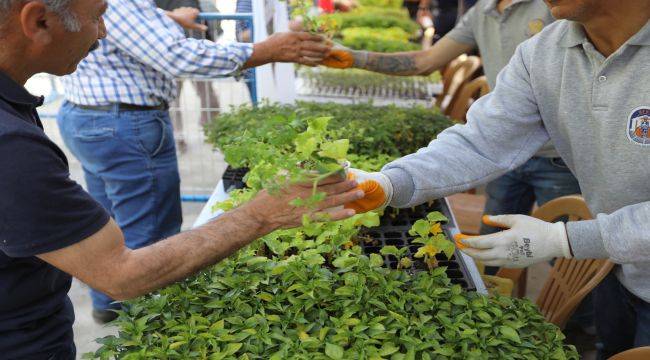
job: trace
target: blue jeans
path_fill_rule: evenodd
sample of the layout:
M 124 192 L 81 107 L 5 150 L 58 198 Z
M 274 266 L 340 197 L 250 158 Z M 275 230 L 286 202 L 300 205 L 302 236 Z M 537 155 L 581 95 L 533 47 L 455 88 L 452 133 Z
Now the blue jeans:
M 606 359 L 618 353 L 635 347 L 650 346 L 650 303 L 646 302 L 629 292 L 616 278 L 614 269 L 595 289 L 593 293 L 595 308 L 595 320 L 598 337 L 603 347 L 598 351 L 598 359 Z
M 66 101 L 61 108 L 57 118 L 60 131 L 66 145 L 82 165 L 88 191 L 112 216 L 123 231 L 127 247 L 134 249 L 148 245 L 179 232 L 182 221 L 180 197 L 180 179 L 171 122 L 168 111 L 119 111 L 117 105 L 112 111 L 99 111 L 82 109 Z M 95 290 L 90 290 L 94 308 L 100 310 L 120 307 L 111 298 Z

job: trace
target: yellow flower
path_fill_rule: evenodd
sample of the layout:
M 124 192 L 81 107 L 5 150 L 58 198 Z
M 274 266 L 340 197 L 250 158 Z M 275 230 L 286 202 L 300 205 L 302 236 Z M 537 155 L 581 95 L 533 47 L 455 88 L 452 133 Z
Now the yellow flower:
M 414 256 L 417 258 L 420 258 L 426 255 L 429 257 L 435 257 L 435 256 L 439 251 L 437 248 L 432 245 L 426 245 L 424 246 L 419 248 L 417 252 Z
M 354 243 L 351 241 L 349 241 L 347 242 L 342 245 L 344 249 L 349 249 L 354 246 Z
M 442 229 L 440 223 L 436 223 L 432 225 L 430 230 L 431 234 L 435 235 L 441 233 L 442 231 Z

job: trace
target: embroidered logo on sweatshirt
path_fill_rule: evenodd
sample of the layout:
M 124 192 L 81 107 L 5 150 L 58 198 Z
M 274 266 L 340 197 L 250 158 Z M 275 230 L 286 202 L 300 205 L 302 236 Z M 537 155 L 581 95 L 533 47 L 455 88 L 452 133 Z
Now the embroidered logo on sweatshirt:
M 542 19 L 537 18 L 530 21 L 529 22 L 527 27 L 526 34 L 528 37 L 532 37 L 538 33 L 543 29 L 545 25 Z
M 633 142 L 643 146 L 650 145 L 650 107 L 642 106 L 644 107 L 639 107 L 633 110 L 629 116 L 627 130 L 627 137 Z

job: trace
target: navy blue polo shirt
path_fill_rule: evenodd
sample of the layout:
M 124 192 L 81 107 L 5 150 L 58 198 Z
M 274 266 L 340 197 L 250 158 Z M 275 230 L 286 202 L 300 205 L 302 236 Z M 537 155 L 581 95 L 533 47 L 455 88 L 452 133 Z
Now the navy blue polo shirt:
M 76 183 L 70 179 L 67 160 L 63 152 L 46 136 L 35 109 L 42 104 L 42 98 L 35 97 L 0 71 L 0 359 L 57 359 L 74 353 L 72 326 L 74 321 L 73 307 L 67 294 L 71 285 L 71 276 L 39 259 L 36 255 L 64 248 L 80 241 L 97 232 L 109 222 L 108 213 Z

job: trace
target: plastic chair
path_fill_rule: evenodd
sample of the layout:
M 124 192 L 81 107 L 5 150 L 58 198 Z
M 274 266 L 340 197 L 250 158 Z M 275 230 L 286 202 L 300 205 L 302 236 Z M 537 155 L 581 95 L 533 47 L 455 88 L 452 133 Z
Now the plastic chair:
M 582 260 L 558 258 L 555 263 L 536 302 L 542 314 L 546 317 L 547 321 L 552 322 L 562 329 L 566 324 L 567 320 L 587 294 L 597 286 L 613 268 L 614 264 L 610 261 L 601 259 L 597 260 L 591 259 Z M 577 195 L 572 195 L 555 199 L 545 204 L 533 212 L 532 216 L 550 222 L 566 217 L 569 221 L 586 220 L 593 218 L 583 198 Z M 496 276 L 510 278 L 517 285 L 525 292 L 526 269 L 501 269 Z
M 650 347 L 646 346 L 647 347 L 641 347 L 628 350 L 615 355 L 609 358 L 609 360 L 645 360 L 650 359 Z
M 443 72 L 442 78 L 443 82 L 443 92 L 437 96 L 435 105 L 447 116 L 451 110 L 450 104 L 453 104 L 458 95 L 459 90 L 476 72 L 480 68 L 481 64 L 480 58 L 476 56 L 468 56 L 463 54 L 449 63 Z
M 466 123 L 466 118 L 467 112 L 474 101 L 487 94 L 490 90 L 486 76 L 481 76 L 473 80 L 464 84 L 460 90 L 456 99 L 450 106 L 449 117 L 462 123 Z

